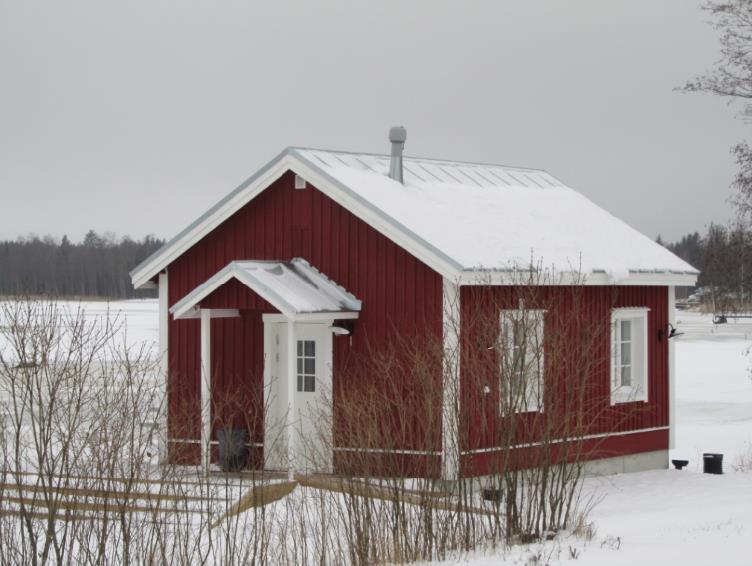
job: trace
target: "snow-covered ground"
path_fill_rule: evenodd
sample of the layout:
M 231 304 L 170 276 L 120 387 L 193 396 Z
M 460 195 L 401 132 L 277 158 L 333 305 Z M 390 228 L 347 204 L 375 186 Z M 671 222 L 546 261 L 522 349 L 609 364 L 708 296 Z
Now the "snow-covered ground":
M 97 317 L 109 317 L 123 323 L 120 332 L 120 338 L 124 339 L 129 345 L 135 345 L 145 342 L 156 346 L 158 339 L 158 301 L 154 299 L 132 299 L 134 300 L 110 301 L 103 301 L 61 302 L 60 306 L 74 310 L 78 308 L 84 309 L 88 318 L 93 319 Z
M 158 301 L 154 299 L 135 299 L 116 301 L 58 301 L 56 306 L 63 319 L 74 318 L 80 308 L 88 322 L 102 324 L 108 320 L 117 330 L 115 338 L 119 344 L 123 342 L 131 346 L 139 346 L 144 344 L 148 347 L 156 347 L 158 339 Z M 0 308 L 0 328 L 7 324 Z M 0 348 L 6 347 L 1 334 L 0 336 Z

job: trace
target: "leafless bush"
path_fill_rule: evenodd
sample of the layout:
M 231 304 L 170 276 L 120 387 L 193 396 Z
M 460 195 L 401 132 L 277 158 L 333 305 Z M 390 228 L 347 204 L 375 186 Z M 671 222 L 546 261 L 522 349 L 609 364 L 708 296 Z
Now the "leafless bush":
M 293 483 L 283 474 L 265 471 L 260 448 L 262 416 L 274 400 L 242 384 L 260 381 L 239 375 L 234 390 L 212 395 L 212 428 L 248 430 L 249 470 L 239 474 L 194 466 L 200 431 L 195 400 L 172 390 L 169 436 L 186 442 L 169 444 L 169 460 L 157 463 L 166 399 L 156 351 L 119 342 L 121 321 L 109 316 L 95 321 L 53 302 L 25 301 L 2 303 L 0 341 L 0 440 L 3 450 L 0 484 L 0 562 L 7 564 L 364 564 L 439 559 L 480 546 L 534 540 L 565 527 L 575 529 L 583 460 L 595 446 L 584 439 L 603 416 L 588 380 L 601 353 L 595 335 L 605 329 L 584 325 L 583 307 L 576 284 L 560 292 L 528 290 L 480 296 L 479 309 L 461 309 L 462 316 L 434 332 L 408 334 L 394 330 L 390 343 L 344 363 L 323 406 L 335 408 L 317 415 L 316 433 L 301 445 L 304 455 Z M 283 423 L 264 423 L 276 432 L 264 457 L 287 453 Z M 455 449 L 459 460 L 460 479 L 442 478 L 442 454 Z M 501 496 L 489 503 L 481 498 L 474 472 L 483 472 L 482 486 Z M 336 475 L 319 475 L 325 453 L 333 453 Z M 446 418 L 455 418 L 460 437 L 444 438 Z M 458 332 L 463 331 L 453 350 L 447 348 L 446 332 Z M 545 311 L 545 333 L 538 333 L 540 321 L 529 313 Z M 529 340 L 510 340 L 503 328 Z M 532 385 L 529 376 L 541 375 L 542 386 Z
M 598 366 L 608 360 L 602 336 L 609 336 L 608 305 L 601 322 L 593 322 L 580 283 L 553 288 L 534 275 L 512 289 L 480 287 L 470 303 L 478 308 L 461 308 L 461 318 L 448 317 L 443 333 L 404 334 L 394 329 L 390 343 L 347 360 L 333 394 L 335 413 L 333 445 L 335 468 L 342 473 L 321 497 L 335 502 L 318 506 L 329 510 L 329 519 L 344 536 L 347 561 L 356 564 L 429 560 L 486 545 L 532 542 L 564 528 L 576 528 L 575 516 L 583 517 L 590 507 L 579 499 L 584 462 L 599 445 L 587 437 L 605 421 L 604 406 L 608 406 L 609 387 L 594 387 L 592 377 Z M 460 453 L 460 477 L 456 482 L 442 479 L 442 453 L 448 449 Z M 442 420 L 456 414 L 460 437 L 446 443 Z M 445 411 L 445 387 L 457 387 L 455 411 Z M 446 331 L 459 332 L 460 324 L 463 330 L 455 352 L 447 349 Z M 458 353 L 461 360 L 459 382 L 447 375 Z M 479 493 L 479 484 L 498 496 L 493 503 L 484 502 Z M 484 476 L 481 481 L 463 474 L 479 472 Z
M 82 310 L 47 301 L 23 300 L 0 304 L 0 372 L 2 465 L 0 483 L 0 561 L 4 564 L 217 564 L 262 563 L 269 548 L 273 522 L 262 505 L 224 518 L 223 513 L 251 486 L 268 481 L 225 474 L 209 475 L 178 465 L 156 465 L 161 430 L 158 423 L 164 413 L 163 376 L 158 374 L 158 353 L 146 345 L 131 346 L 119 341 L 124 329 L 118 317 L 87 318 Z

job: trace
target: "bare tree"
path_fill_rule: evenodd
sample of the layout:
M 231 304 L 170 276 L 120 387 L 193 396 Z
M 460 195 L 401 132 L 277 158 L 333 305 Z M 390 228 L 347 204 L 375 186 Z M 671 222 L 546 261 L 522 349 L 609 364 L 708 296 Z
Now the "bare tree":
M 725 2 L 709 2 L 702 7 L 713 17 L 713 24 L 720 34 L 721 50 L 722 56 L 715 66 L 704 74 L 688 81 L 682 89 L 685 92 L 706 92 L 727 98 L 729 102 L 740 101 L 743 105 L 742 118 L 748 121 L 752 118 L 752 2 L 748 0 L 730 0 Z M 742 215 L 750 215 L 752 211 L 752 149 L 745 140 L 732 147 L 739 169 L 732 186 L 738 191 L 732 200 Z

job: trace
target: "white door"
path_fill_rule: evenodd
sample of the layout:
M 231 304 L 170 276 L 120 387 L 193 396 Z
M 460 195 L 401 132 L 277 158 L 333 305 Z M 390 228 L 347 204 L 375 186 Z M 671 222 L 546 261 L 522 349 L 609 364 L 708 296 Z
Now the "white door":
M 294 377 L 293 386 L 294 407 L 292 416 L 294 468 L 302 472 L 332 472 L 332 335 L 329 327 L 331 323 L 295 323 Z M 288 410 L 287 335 L 287 322 L 264 325 L 270 335 L 267 340 L 267 361 L 270 365 L 266 387 L 268 397 L 267 410 L 270 414 L 266 421 L 265 440 L 265 461 L 268 468 L 287 468 L 287 430 L 283 431 Z

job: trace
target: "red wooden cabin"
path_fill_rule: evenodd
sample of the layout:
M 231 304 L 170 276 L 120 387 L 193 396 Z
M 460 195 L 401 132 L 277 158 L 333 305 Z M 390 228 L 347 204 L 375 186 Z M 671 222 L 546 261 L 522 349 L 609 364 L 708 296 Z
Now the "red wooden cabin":
M 417 469 L 449 479 L 492 472 L 499 441 L 483 424 L 500 416 L 492 384 L 479 383 L 470 348 L 493 353 L 469 322 L 491 311 L 503 341 L 508 313 L 530 313 L 542 337 L 568 319 L 572 293 L 576 288 L 585 322 L 600 326 L 587 383 L 603 406 L 602 415 L 589 424 L 584 438 L 594 446 L 585 457 L 607 459 L 615 470 L 667 466 L 674 421 L 674 372 L 669 327 L 673 320 L 674 287 L 695 284 L 696 270 L 542 170 L 403 157 L 404 129 L 390 131 L 392 156 L 287 148 L 130 273 L 135 287 L 159 286 L 160 338 L 168 396 L 168 459 L 210 465 L 221 426 L 246 427 L 254 466 L 340 471 L 351 453 L 383 454 L 385 447 L 345 445 L 333 428 L 343 418 L 335 391 L 379 386 L 380 376 L 351 371 L 349 363 L 390 344 L 394 336 L 435 338 L 448 355 L 436 358 L 436 395 L 414 405 L 413 421 L 431 420 L 440 432 L 427 440 L 403 438 L 389 449 L 418 464 Z M 548 391 L 546 404 L 532 402 L 520 419 L 551 409 L 557 401 L 554 361 L 548 360 L 536 388 Z M 303 444 L 316 436 L 319 459 L 303 461 Z M 315 418 L 309 408 L 323 405 L 332 418 Z M 534 436 L 520 440 L 520 455 L 536 444 Z M 411 373 L 404 373 L 405 387 L 410 388 Z M 273 441 L 282 451 L 271 451 Z

